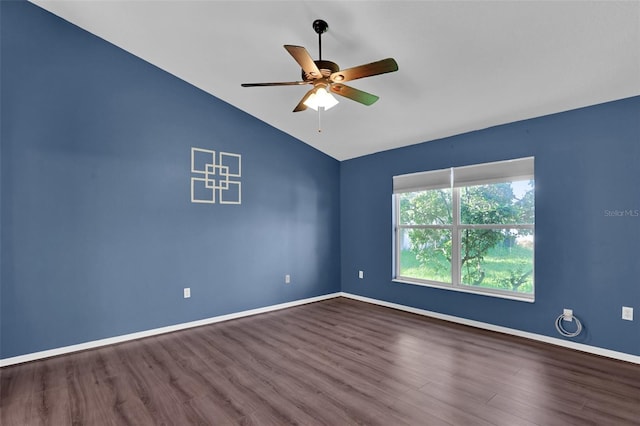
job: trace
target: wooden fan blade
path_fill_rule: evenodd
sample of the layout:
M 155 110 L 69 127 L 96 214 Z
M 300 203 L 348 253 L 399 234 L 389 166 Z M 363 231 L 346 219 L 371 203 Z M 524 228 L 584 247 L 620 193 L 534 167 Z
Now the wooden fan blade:
M 293 112 L 298 112 L 303 111 L 307 109 L 307 107 L 304 103 L 311 95 L 315 89 L 311 89 L 306 93 L 298 104 L 294 109 Z
M 380 98 L 377 96 L 352 87 L 342 84 L 333 83 L 330 87 L 330 92 L 337 94 L 368 106 L 376 102 Z
M 307 78 L 312 79 L 317 79 L 322 77 L 321 73 L 314 61 L 305 48 L 300 46 L 284 45 L 284 47 L 292 56 L 301 67 L 305 74 Z
M 335 72 L 330 75 L 329 80 L 338 83 L 381 74 L 386 73 L 393 72 L 398 70 L 398 66 L 396 62 L 393 58 L 388 58 L 379 61 Z
M 294 82 L 284 82 L 262 83 L 244 83 L 240 85 L 243 87 L 257 87 L 278 86 L 300 85 L 310 84 L 308 82 L 302 81 L 298 81 Z

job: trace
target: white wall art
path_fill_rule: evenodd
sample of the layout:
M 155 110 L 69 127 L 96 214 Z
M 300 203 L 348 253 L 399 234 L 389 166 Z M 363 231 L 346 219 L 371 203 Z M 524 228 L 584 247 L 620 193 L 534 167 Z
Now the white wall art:
M 216 156 L 216 151 L 191 147 L 191 203 L 228 204 L 241 204 L 241 155 L 219 151 Z

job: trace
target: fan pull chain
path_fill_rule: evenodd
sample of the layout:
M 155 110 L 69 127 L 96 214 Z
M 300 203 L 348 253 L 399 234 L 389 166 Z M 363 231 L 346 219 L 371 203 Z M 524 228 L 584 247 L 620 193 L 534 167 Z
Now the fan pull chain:
M 321 125 L 321 112 L 324 108 L 323 107 L 319 107 L 318 110 L 318 132 L 320 133 L 322 132 Z

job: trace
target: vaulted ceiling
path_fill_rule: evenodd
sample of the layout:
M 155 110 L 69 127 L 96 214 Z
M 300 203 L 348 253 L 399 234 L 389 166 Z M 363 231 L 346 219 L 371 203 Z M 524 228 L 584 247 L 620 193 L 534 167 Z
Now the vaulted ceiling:
M 30 0 L 36 4 L 233 105 L 337 159 L 342 160 L 502 124 L 623 98 L 640 95 L 640 1 L 208 1 Z M 398 72 L 352 81 L 348 85 L 380 96 L 380 101 L 368 107 L 341 97 L 339 105 L 321 115 L 322 132 L 318 132 L 318 113 L 312 110 L 295 113 L 291 112 L 310 86 L 241 88 L 243 82 L 299 81 L 301 69 L 282 46 L 286 44 L 301 45 L 317 60 L 318 38 L 311 25 L 316 18 L 326 20 L 330 30 L 322 36 L 322 58 L 338 63 L 343 69 L 393 56 L 399 64 Z

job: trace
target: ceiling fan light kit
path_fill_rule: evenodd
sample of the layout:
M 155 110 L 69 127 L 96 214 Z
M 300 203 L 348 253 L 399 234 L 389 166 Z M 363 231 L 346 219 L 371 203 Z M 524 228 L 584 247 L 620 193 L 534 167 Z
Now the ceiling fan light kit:
M 321 108 L 327 110 L 331 108 L 340 102 L 326 90 L 326 88 L 320 85 L 320 87 L 316 87 L 312 92 L 310 96 L 305 100 L 303 104 L 308 107 L 317 111 Z
M 328 30 L 328 24 L 323 20 L 318 19 L 313 22 L 313 29 L 318 35 L 319 59 L 315 62 L 305 48 L 300 46 L 286 45 L 284 47 L 302 68 L 301 76 L 303 80 L 292 82 L 260 83 L 243 83 L 241 87 L 255 87 L 301 85 L 309 84 L 315 86 L 306 93 L 292 112 L 304 111 L 308 108 L 320 111 L 330 109 L 339 102 L 331 93 L 356 101 L 367 106 L 376 102 L 380 97 L 343 84 L 343 82 L 382 74 L 397 71 L 398 65 L 394 59 L 390 58 L 342 70 L 336 63 L 322 59 L 321 35 Z

